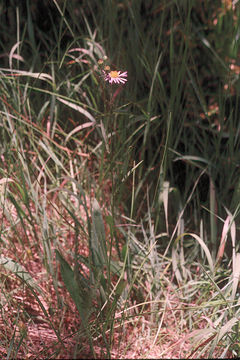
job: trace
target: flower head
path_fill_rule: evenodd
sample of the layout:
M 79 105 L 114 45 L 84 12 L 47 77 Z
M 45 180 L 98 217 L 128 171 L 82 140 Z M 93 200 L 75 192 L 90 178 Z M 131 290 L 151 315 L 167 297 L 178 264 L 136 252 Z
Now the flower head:
M 104 76 L 104 80 L 109 82 L 110 84 L 114 83 L 117 84 L 121 84 L 119 83 L 125 84 L 126 81 L 127 83 L 127 70 L 126 72 L 114 71 L 107 72 L 103 71 Z

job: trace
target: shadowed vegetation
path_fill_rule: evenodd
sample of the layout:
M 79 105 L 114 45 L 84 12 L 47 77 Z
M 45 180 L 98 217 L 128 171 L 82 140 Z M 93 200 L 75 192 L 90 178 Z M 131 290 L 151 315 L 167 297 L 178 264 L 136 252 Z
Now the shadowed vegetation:
M 239 242 L 240 178 L 239 22 L 240 16 L 239 1 L 98 0 L 49 1 L 45 0 L 20 2 L 13 0 L 0 3 L 0 190 L 1 234 L 0 239 L 1 319 L 0 355 L 7 358 L 190 358 L 239 357 L 239 292 L 240 258 Z M 111 77 L 118 78 L 127 71 L 127 82 L 109 84 Z

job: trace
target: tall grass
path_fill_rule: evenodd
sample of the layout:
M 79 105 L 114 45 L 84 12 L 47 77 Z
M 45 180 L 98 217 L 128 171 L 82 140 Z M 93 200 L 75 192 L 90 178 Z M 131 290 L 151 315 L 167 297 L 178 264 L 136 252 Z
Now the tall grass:
M 237 62 L 239 45 L 239 5 L 237 0 L 232 6 L 226 1 L 213 3 L 209 1 L 110 1 L 73 1 L 32 3 L 1 5 L 0 112 L 1 158 L 0 175 L 1 235 L 1 323 L 0 354 L 9 358 L 38 357 L 129 357 L 133 346 L 139 357 L 219 357 L 239 355 L 239 247 L 238 243 L 240 198 L 239 186 L 239 71 Z M 112 86 L 105 82 L 98 60 L 107 56 L 110 68 L 128 72 L 128 82 L 123 86 Z M 34 330 L 37 325 L 40 332 L 47 328 L 52 340 L 42 340 L 41 344 L 34 343 Z M 138 342 L 142 335 L 149 344 L 149 351 Z M 44 22 L 38 23 L 38 12 L 45 12 Z

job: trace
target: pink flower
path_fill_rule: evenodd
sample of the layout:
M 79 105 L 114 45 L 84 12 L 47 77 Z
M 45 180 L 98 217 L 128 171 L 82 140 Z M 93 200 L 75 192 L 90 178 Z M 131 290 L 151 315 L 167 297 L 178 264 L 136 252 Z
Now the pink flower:
M 114 71 L 107 72 L 103 71 L 104 76 L 104 80 L 109 82 L 110 84 L 114 83 L 117 84 L 121 84 L 119 83 L 125 84 L 126 81 L 127 83 L 127 70 L 126 72 Z

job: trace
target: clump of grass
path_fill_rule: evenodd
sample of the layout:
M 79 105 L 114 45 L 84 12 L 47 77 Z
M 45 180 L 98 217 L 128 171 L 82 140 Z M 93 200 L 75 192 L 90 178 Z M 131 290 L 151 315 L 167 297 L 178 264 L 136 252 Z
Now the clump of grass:
M 1 326 L 3 330 L 0 348 L 2 356 L 13 358 L 30 356 L 41 357 L 130 357 L 132 351 L 138 357 L 189 357 L 238 356 L 238 318 L 239 248 L 237 243 L 239 214 L 238 109 L 239 102 L 237 57 L 239 44 L 238 33 L 239 8 L 236 1 L 231 7 L 225 0 L 217 4 L 188 1 L 183 3 L 154 1 L 147 3 L 141 0 L 130 2 L 85 2 L 78 8 L 75 2 L 52 3 L 47 19 L 52 24 L 50 32 L 44 31 L 44 24 L 38 23 L 33 10 L 39 11 L 38 5 L 29 3 L 4 9 L 3 29 L 10 25 L 11 31 L 2 37 L 0 108 L 1 158 L 0 200 L 1 216 Z M 128 71 L 128 83 L 109 83 Z M 142 334 L 149 349 L 136 340 Z

